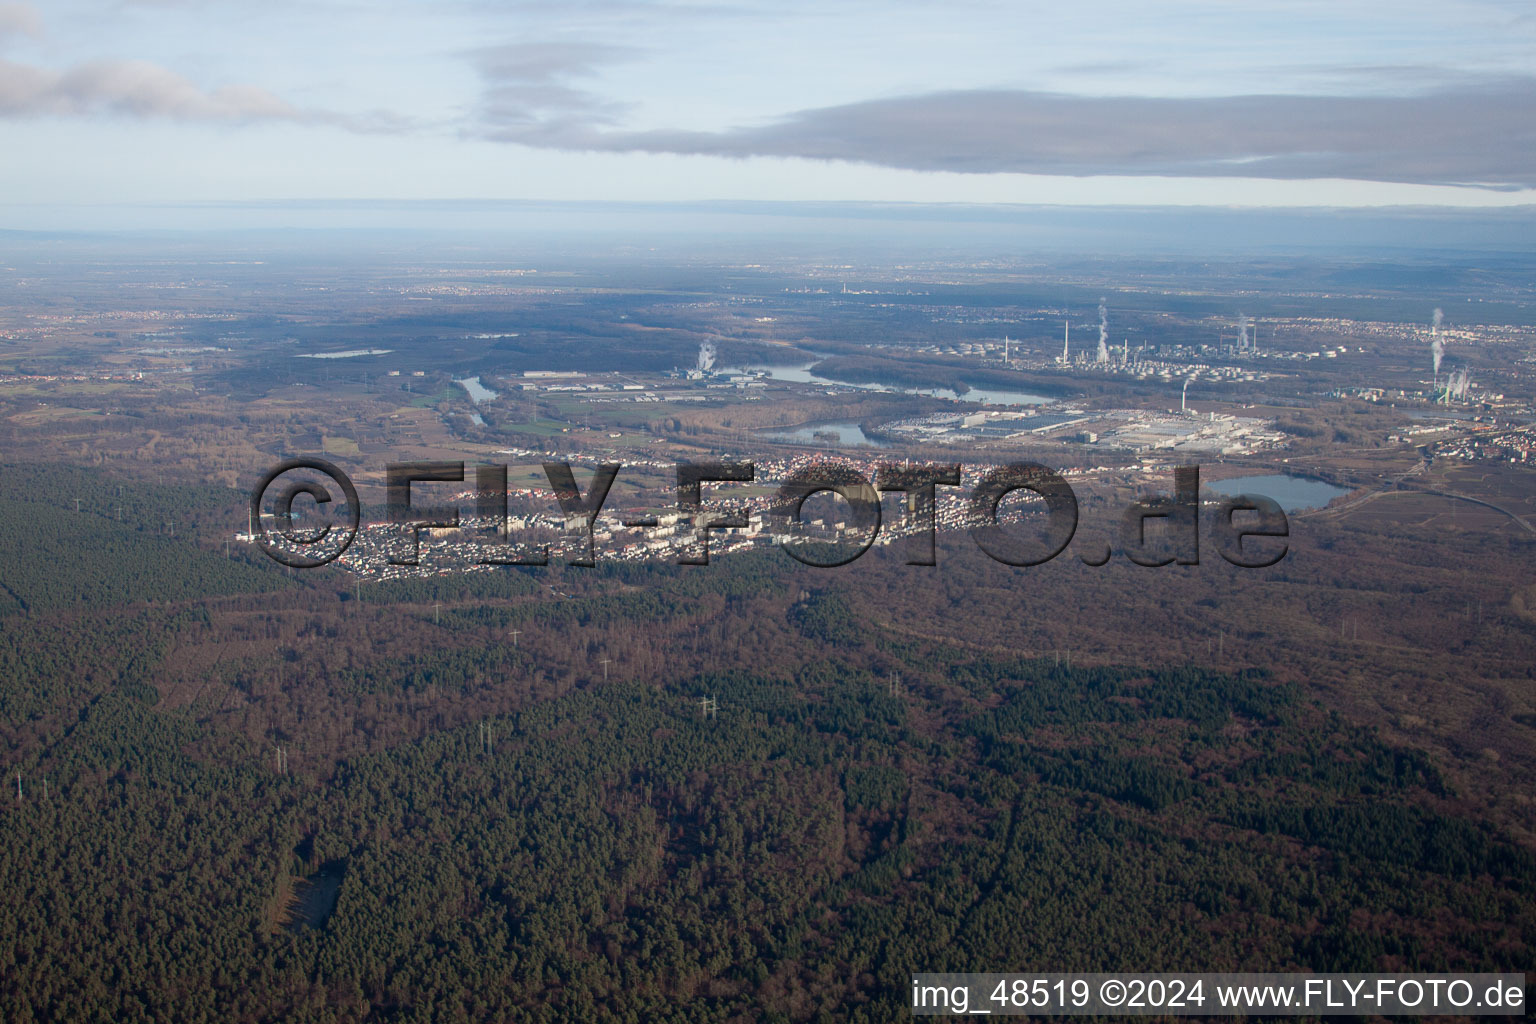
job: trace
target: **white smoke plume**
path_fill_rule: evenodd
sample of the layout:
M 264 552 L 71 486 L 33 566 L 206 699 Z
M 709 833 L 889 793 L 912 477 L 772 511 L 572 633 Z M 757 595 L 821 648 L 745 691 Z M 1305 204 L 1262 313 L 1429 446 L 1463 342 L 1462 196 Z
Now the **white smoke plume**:
M 1108 362 L 1107 336 L 1107 313 L 1106 300 L 1102 297 L 1098 306 L 1099 320 L 1099 337 L 1097 355 L 1097 362 Z
M 1468 370 L 1464 368 L 1452 372 L 1440 394 L 1439 401 L 1443 404 L 1448 404 L 1452 401 L 1465 401 L 1469 400 L 1470 384 L 1470 375 Z
M 1435 307 L 1432 314 L 1432 335 L 1431 352 L 1433 363 L 1433 373 L 1437 378 L 1441 365 L 1444 352 L 1444 345 L 1438 335 L 1444 316 L 1442 308 Z
M 1240 333 L 1239 350 L 1247 350 L 1249 347 L 1249 330 L 1251 321 L 1249 317 L 1239 312 L 1239 319 Z
M 712 341 L 705 341 L 700 347 L 696 363 L 696 369 L 703 374 L 711 371 L 714 365 L 716 356 L 716 350 Z

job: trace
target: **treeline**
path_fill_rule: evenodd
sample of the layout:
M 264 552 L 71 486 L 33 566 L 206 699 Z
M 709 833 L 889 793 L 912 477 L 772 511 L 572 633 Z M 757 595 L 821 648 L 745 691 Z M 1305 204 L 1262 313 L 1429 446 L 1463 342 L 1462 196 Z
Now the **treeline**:
M 708 568 L 628 563 L 473 574 L 352 589 L 339 572 L 306 575 L 279 590 L 12 616 L 0 636 L 0 727 L 10 790 L 0 806 L 0 1000 L 7 1020 L 149 1021 L 888 1021 L 905 1013 L 911 972 L 1035 966 L 1064 970 L 1522 970 L 1536 952 L 1536 866 L 1528 849 L 1475 818 L 1435 759 L 1335 715 L 1267 671 L 1099 662 L 1004 643 L 1008 592 L 989 572 L 962 565 L 928 586 L 978 611 L 987 646 L 903 622 L 923 591 L 887 586 L 877 566 L 820 574 L 767 552 L 719 559 Z M 289 929 L 288 896 L 323 865 L 345 868 L 334 913 L 317 928 Z M 82 593 L 91 565 L 62 560 L 56 585 Z
M 1527 853 L 1486 829 L 1423 804 L 1444 786 L 1430 767 L 1252 673 L 1060 666 L 1051 658 L 984 656 L 914 644 L 880 644 L 887 661 L 872 669 L 817 638 L 800 665 L 725 668 L 662 686 L 612 682 L 447 728 L 342 763 L 327 781 L 277 769 L 270 746 L 212 760 L 197 756 L 218 728 L 111 691 L 95 699 L 75 727 L 22 766 L 28 796 L 0 813 L 0 878 L 14 896 L 0 918 L 0 987 L 15 1020 L 486 1020 L 585 1021 L 888 1020 L 904 1012 L 909 972 L 1036 962 L 1060 970 L 1521 969 L 1536 946 L 1536 867 Z M 318 929 L 286 930 L 281 896 L 322 863 L 346 866 L 335 914 Z M 801 599 L 802 626 L 839 628 L 835 599 Z M 473 653 L 435 652 L 437 673 L 473 672 Z M 1293 752 L 1323 766 L 1310 774 L 1293 772 Z
M 0 614 L 21 611 L 37 612 L 144 602 L 191 600 L 211 595 L 279 589 L 290 585 L 273 563 L 260 564 L 243 551 L 225 553 L 205 549 L 183 538 L 175 538 L 162 522 L 122 520 L 88 511 L 63 510 L 46 501 L 21 501 L 0 497 Z

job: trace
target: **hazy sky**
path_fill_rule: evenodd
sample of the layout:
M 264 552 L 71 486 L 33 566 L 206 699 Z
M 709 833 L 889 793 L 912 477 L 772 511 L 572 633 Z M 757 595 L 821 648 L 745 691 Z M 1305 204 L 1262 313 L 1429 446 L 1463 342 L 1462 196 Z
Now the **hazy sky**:
M 121 0 L 112 4 L 54 0 L 44 5 L 0 1 L 0 203 L 12 205 L 303 198 L 428 198 L 873 200 L 988 203 L 1336 205 L 1533 203 L 1536 194 L 1536 4 L 1523 0 L 1005 2 L 481 2 L 378 0 Z

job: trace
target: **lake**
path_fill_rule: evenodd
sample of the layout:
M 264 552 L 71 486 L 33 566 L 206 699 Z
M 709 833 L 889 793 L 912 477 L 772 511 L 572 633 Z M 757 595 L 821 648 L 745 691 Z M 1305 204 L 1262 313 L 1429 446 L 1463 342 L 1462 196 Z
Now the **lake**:
M 479 377 L 460 379 L 455 379 L 454 382 L 464 388 L 474 404 L 478 405 L 497 397 L 497 393 L 483 386 Z M 479 426 L 484 426 L 485 422 L 479 412 L 472 412 L 471 417 L 472 422 Z
M 888 447 L 887 443 L 867 437 L 859 423 L 846 421 L 811 424 L 789 430 L 760 432 L 762 437 L 782 442 L 811 445 L 820 444 L 836 444 L 848 446 Z M 836 442 L 816 437 L 817 433 L 836 435 Z
M 1015 391 L 983 388 L 973 388 L 963 396 L 948 388 L 912 388 L 875 384 L 856 384 L 824 377 L 809 371 L 816 362 L 795 366 L 768 366 L 752 368 L 737 367 L 721 368 L 717 372 L 727 375 L 762 373 L 774 380 L 798 383 L 816 384 L 884 392 L 895 392 L 1000 406 L 1041 405 L 1053 401 L 1048 397 Z
M 497 393 L 483 386 L 479 376 L 463 379 L 457 379 L 453 382 L 464 388 L 473 402 L 477 405 L 485 401 L 491 400 L 497 397 Z
M 950 389 L 941 388 L 925 389 L 898 389 L 910 394 L 924 395 L 992 406 L 1011 406 L 1048 404 L 1053 400 L 1048 397 L 1015 391 L 973 387 L 962 395 Z
M 341 359 L 388 354 L 393 351 L 389 349 L 374 349 L 370 348 L 321 353 L 302 353 L 298 355 L 302 358 L 325 359 Z
M 1219 494 L 1230 496 L 1244 493 L 1267 496 L 1275 501 L 1287 512 L 1291 512 L 1324 507 L 1334 498 L 1351 493 L 1347 490 L 1317 479 L 1285 474 L 1268 474 L 1237 477 L 1204 483 L 1204 487 Z

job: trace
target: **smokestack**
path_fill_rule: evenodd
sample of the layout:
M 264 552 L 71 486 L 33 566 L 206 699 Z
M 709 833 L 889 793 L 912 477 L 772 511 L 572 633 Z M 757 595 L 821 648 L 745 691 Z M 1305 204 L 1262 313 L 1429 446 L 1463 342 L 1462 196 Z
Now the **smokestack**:
M 1444 352 L 1444 345 L 1438 335 L 1444 316 L 1442 308 L 1435 307 L 1432 314 L 1432 334 L 1431 351 L 1433 366 L 1434 384 L 1438 387 L 1438 375 Z
M 1463 368 L 1453 375 L 1450 387 L 1452 395 L 1459 401 L 1467 401 L 1470 387 L 1470 374 L 1468 369 Z

